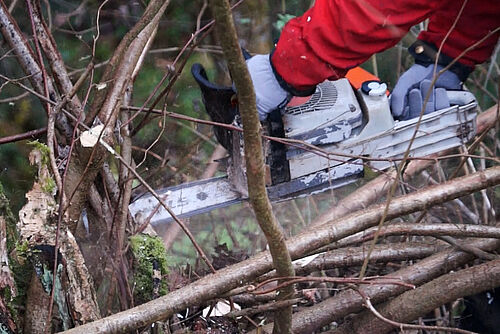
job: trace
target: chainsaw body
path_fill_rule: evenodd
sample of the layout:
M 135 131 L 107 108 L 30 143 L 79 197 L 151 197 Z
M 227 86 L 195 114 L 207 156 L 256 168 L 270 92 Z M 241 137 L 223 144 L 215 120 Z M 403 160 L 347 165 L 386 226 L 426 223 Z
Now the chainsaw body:
M 474 137 L 476 130 L 476 100 L 469 91 L 448 91 L 451 107 L 424 115 L 419 123 L 418 118 L 405 121 L 395 121 L 391 114 L 385 84 L 375 83 L 369 88 L 354 89 L 346 78 L 335 81 L 326 81 L 318 85 L 312 97 L 294 103 L 281 110 L 274 110 L 263 124 L 263 133 L 273 137 L 285 138 L 291 141 L 286 144 L 281 141 L 263 140 L 263 147 L 266 160 L 266 180 L 269 197 L 274 201 L 307 195 L 348 184 L 363 176 L 364 164 L 378 172 L 396 165 L 410 146 L 409 157 L 423 157 L 464 144 Z M 161 190 L 159 194 L 167 194 L 166 203 L 175 214 L 181 217 L 205 212 L 244 200 L 247 196 L 243 137 L 241 133 L 219 128 L 215 130 L 217 138 L 230 153 L 227 176 L 193 182 Z M 214 121 L 239 125 L 239 116 L 229 87 L 207 86 L 206 75 L 201 67 L 191 69 L 201 87 L 206 110 Z M 143 196 L 130 205 L 131 213 L 137 218 L 146 217 L 159 203 L 151 196 Z M 151 223 L 156 224 L 172 219 L 161 207 L 153 218 Z

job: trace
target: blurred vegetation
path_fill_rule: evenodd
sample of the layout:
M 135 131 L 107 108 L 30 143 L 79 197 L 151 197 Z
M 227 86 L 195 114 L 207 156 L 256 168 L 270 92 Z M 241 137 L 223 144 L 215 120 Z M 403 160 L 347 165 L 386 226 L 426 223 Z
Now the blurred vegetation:
M 155 187 L 163 187 L 199 178 L 214 148 L 215 141 L 209 126 L 155 116 L 132 140 L 135 147 L 146 149 L 158 139 L 138 171 Z M 152 48 L 134 84 L 133 106 L 142 106 L 155 87 L 170 69 L 180 49 L 196 30 L 198 19 L 202 26 L 212 19 L 208 8 L 199 19 L 204 0 L 172 0 L 162 21 Z M 89 62 L 93 37 L 96 33 L 96 13 L 102 2 L 94 0 L 78 2 L 63 0 L 55 0 L 41 3 L 46 13 L 51 12 L 50 20 L 55 38 L 63 58 L 75 81 Z M 268 52 L 279 35 L 279 29 L 289 17 L 301 15 L 310 5 L 311 1 L 285 0 L 274 2 L 247 0 L 234 11 L 242 45 L 253 53 Z M 210 253 L 216 245 L 226 243 L 229 248 L 236 247 L 254 253 L 264 247 L 258 228 L 245 204 L 191 219 L 191 226 L 196 230 L 196 237 Z M 197 86 L 188 71 L 192 63 L 199 62 L 206 66 L 210 78 L 219 83 L 229 84 L 223 58 L 214 46 L 217 42 L 212 32 L 199 44 L 200 50 L 193 53 L 170 94 L 156 107 L 207 120 Z M 37 98 L 26 94 L 18 87 L 0 82 L 0 138 L 46 126 L 46 115 Z M 103 69 L 102 63 L 108 60 L 122 38 L 138 19 L 144 8 L 144 2 L 111 0 L 105 5 L 101 13 L 100 36 L 95 54 L 97 67 L 94 82 L 98 81 Z M 0 181 L 15 213 L 19 210 L 24 202 L 24 194 L 31 188 L 36 170 L 28 164 L 28 153 L 31 149 L 26 140 L 0 146 Z M 301 213 L 304 224 L 327 208 L 329 204 L 348 192 L 349 188 L 334 192 L 275 206 L 278 218 L 291 235 L 302 226 L 297 224 L 297 212 Z M 377 55 L 376 62 L 370 60 L 361 66 L 373 72 L 375 68 L 381 79 L 393 87 L 400 73 L 413 63 L 405 50 L 415 38 L 417 32 L 412 30 L 399 46 Z M 490 83 L 483 85 L 489 68 L 485 65 L 477 69 L 466 84 L 475 93 L 482 108 L 487 108 L 495 102 L 490 95 L 496 96 L 496 87 Z M 0 73 L 12 78 L 20 78 L 25 76 L 4 41 L 0 39 L 0 56 L 5 55 L 0 61 Z M 172 246 L 173 263 L 183 263 L 188 258 L 195 258 L 194 251 L 185 237 Z M 27 36 L 32 36 L 24 2 L 19 2 L 12 13 Z M 133 153 L 136 163 L 143 160 L 144 152 L 136 149 Z M 88 81 L 78 94 L 82 99 L 88 87 Z M 136 126 L 142 119 L 140 115 L 134 122 Z M 485 88 L 475 88 L 476 82 Z

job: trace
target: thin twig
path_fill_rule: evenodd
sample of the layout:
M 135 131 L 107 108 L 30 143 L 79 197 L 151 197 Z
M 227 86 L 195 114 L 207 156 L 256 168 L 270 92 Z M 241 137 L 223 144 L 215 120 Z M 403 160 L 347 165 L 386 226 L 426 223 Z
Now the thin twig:
M 388 161 L 392 163 L 401 161 L 405 158 L 376 158 L 338 152 L 331 152 L 314 145 L 301 140 L 287 138 L 275 137 L 261 134 L 261 137 L 268 140 L 278 142 L 295 148 L 304 150 L 318 155 L 319 156 L 333 161 L 346 162 L 345 159 L 334 158 L 337 156 L 352 159 L 362 159 L 368 161 Z M 160 115 L 166 114 L 166 116 L 176 119 L 183 120 L 208 125 L 221 127 L 232 131 L 243 132 L 242 128 L 234 125 L 196 118 L 172 112 L 166 111 L 165 112 L 158 109 L 152 109 L 151 112 Z M 477 155 L 465 154 L 451 154 L 437 157 L 408 157 L 406 161 L 420 160 L 436 161 L 459 157 L 482 158 L 486 158 Z M 489 157 L 489 160 L 496 163 L 500 163 L 500 158 L 494 157 Z M 128 107 L 123 109 L 141 110 L 141 107 Z M 348 162 L 355 164 L 355 162 Z
M 168 94 L 181 72 L 190 56 L 194 51 L 199 42 L 205 38 L 213 27 L 215 21 L 211 20 L 210 22 L 193 33 L 174 60 L 172 65 L 174 68 L 181 57 L 191 44 L 192 44 L 183 62 L 171 77 L 171 73 L 166 73 L 154 89 L 141 108 L 137 113 L 133 115 L 129 121 L 130 122 L 137 117 L 142 110 L 144 110 L 146 105 L 158 90 L 168 77 L 170 79 L 169 84 L 162 91 L 153 102 L 149 108 L 146 115 L 132 132 L 133 137 L 144 125 L 151 111 L 161 99 Z M 232 9 L 238 7 L 244 0 L 240 0 L 230 7 Z M 198 38 L 201 33 L 203 35 Z
M 290 306 L 304 301 L 304 298 L 294 298 L 292 299 L 274 302 L 262 305 L 259 305 L 252 307 L 240 310 L 236 310 L 225 314 L 226 317 L 237 318 L 243 316 L 250 316 L 261 313 L 267 312 L 274 311 L 278 309 Z
M 475 256 L 480 259 L 489 261 L 490 260 L 494 260 L 499 258 L 495 255 L 484 251 L 478 248 L 465 243 L 461 242 L 458 240 L 449 236 L 440 236 L 438 238 L 463 251 L 471 254 Z
M 22 99 L 28 96 L 30 93 L 26 91 L 21 94 L 17 96 L 12 97 L 3 99 L 0 99 L 0 104 L 5 103 L 12 103 Z

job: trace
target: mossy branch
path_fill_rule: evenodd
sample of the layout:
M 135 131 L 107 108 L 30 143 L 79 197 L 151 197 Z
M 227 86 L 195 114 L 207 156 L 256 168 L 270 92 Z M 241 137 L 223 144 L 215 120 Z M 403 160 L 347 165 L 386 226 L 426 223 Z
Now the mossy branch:
M 216 22 L 216 30 L 231 74 L 238 93 L 239 109 L 243 125 L 243 133 L 249 197 L 258 222 L 266 237 L 273 260 L 274 266 L 279 276 L 294 275 L 294 271 L 282 231 L 274 216 L 265 185 L 265 177 L 264 160 L 260 135 L 261 128 L 257 113 L 255 95 L 252 82 L 249 74 L 239 45 L 228 0 L 212 0 L 212 8 Z M 292 306 L 276 311 L 273 333 L 291 333 Z M 293 295 L 293 286 L 279 290 L 279 300 L 287 299 Z

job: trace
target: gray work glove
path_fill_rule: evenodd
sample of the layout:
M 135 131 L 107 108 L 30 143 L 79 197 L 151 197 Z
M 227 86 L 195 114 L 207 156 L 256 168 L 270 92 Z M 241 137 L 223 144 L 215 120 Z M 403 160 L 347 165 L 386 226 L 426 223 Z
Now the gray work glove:
M 253 83 L 256 96 L 256 101 L 259 118 L 262 121 L 267 118 L 267 114 L 279 107 L 284 106 L 289 100 L 290 96 L 279 84 L 275 76 L 270 61 L 268 53 L 267 55 L 256 55 L 250 58 L 246 62 Z
M 426 66 L 415 64 L 401 76 L 391 94 L 391 110 L 395 119 L 406 120 L 418 117 L 420 115 L 425 99 L 426 95 L 431 84 L 434 71 L 434 64 Z M 439 76 L 431 93 L 424 112 L 425 114 L 430 113 L 443 108 L 449 107 L 450 105 L 446 90 L 460 90 L 462 83 L 456 74 L 450 71 L 447 71 Z M 444 67 L 437 65 L 436 74 Z

